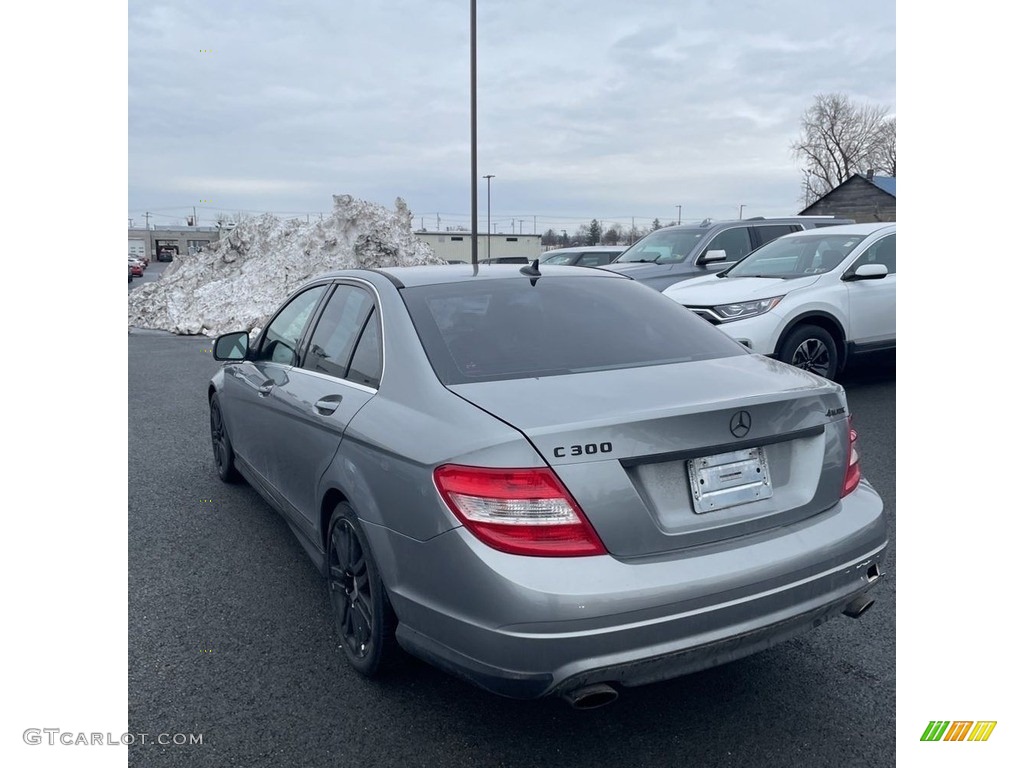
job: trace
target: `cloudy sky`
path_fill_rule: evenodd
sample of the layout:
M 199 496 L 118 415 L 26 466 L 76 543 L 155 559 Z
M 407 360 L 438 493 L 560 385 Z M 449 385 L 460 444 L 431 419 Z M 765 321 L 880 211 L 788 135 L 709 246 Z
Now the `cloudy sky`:
M 836 92 L 896 111 L 896 5 L 894 0 L 863 0 L 854 6 L 829 0 L 812 8 L 802 1 L 692 0 L 518 0 L 477 0 L 478 176 L 492 174 L 491 219 L 502 231 L 574 228 L 591 218 L 646 227 L 653 218 L 691 220 L 744 216 L 794 214 L 802 207 L 799 165 L 788 150 L 816 94 Z M 302 3 L 172 0 L 128 3 L 128 215 L 140 226 L 149 210 L 151 224 L 180 224 L 195 205 L 202 225 L 220 213 L 263 212 L 303 215 L 329 211 L 332 194 L 347 194 L 391 206 L 401 196 L 414 214 L 415 227 L 470 225 L 469 1 L 459 0 L 360 2 L 306 0 Z M 487 183 L 479 179 L 480 231 L 486 230 Z

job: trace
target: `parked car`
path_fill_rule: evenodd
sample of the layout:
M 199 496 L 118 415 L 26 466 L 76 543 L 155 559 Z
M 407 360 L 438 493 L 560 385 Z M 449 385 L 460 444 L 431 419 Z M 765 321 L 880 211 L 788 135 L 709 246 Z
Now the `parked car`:
M 173 261 L 174 255 L 174 251 L 167 249 L 163 249 L 159 251 L 157 256 L 157 260 L 161 262 L 169 262 Z
M 347 270 L 324 275 L 298 288 L 252 341 L 245 330 L 217 337 L 213 357 L 224 362 L 207 387 L 216 472 L 227 482 L 243 477 L 282 514 L 327 581 L 335 626 L 350 665 L 371 676 L 400 648 L 491 691 L 514 698 L 562 695 L 578 708 L 597 707 L 617 697 L 615 688 L 662 680 L 739 658 L 801 633 L 840 613 L 857 617 L 870 606 L 888 544 L 881 498 L 861 476 L 857 443 L 840 385 L 756 355 L 662 294 L 608 271 L 565 267 L 475 269 L 468 265 Z
M 766 219 L 762 217 L 728 221 L 706 221 L 698 225 L 685 225 L 664 227 L 647 235 L 621 254 L 608 268 L 629 276 L 660 291 L 680 281 L 718 272 L 743 258 L 756 248 L 786 234 L 815 228 L 855 223 L 849 219 L 839 219 L 829 216 L 796 216 L 798 217 Z
M 133 281 L 134 276 L 133 274 L 133 270 L 131 264 L 129 264 L 128 267 L 128 281 L 129 283 Z
M 144 273 L 144 267 L 141 261 L 133 257 L 129 257 L 128 262 L 130 272 L 133 276 L 142 277 Z
M 584 246 L 549 250 L 540 256 L 540 264 L 559 265 L 592 266 L 605 266 L 612 262 L 615 258 L 626 250 L 627 246 Z
M 681 282 L 665 290 L 665 295 L 686 306 L 752 350 L 833 379 L 854 354 L 896 348 L 896 224 L 855 224 L 795 233 L 775 240 L 718 275 Z

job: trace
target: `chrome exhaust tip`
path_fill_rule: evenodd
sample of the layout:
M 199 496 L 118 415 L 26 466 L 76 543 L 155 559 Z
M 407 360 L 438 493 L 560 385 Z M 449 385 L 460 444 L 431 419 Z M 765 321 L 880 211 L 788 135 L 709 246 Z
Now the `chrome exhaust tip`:
M 842 612 L 846 616 L 852 618 L 859 618 L 875 603 L 874 599 L 865 597 L 864 595 L 860 595 L 846 605 Z
M 562 696 L 574 709 L 581 710 L 595 709 L 613 702 L 618 698 L 618 692 L 609 685 L 601 683 L 586 686 L 566 692 Z

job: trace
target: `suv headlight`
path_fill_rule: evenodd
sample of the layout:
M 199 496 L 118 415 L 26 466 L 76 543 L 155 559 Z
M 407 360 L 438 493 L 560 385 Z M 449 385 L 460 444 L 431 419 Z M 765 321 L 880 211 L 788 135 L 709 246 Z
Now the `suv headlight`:
M 784 296 L 775 297 L 747 302 L 718 305 L 712 308 L 721 319 L 723 323 L 761 315 L 771 310 L 781 301 Z

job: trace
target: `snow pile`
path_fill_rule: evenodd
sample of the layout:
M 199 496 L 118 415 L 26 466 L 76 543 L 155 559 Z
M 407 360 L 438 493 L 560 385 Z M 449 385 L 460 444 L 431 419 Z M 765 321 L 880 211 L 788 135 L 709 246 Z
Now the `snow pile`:
M 401 198 L 397 199 L 395 211 L 344 195 L 335 195 L 332 215 L 321 221 L 282 220 L 269 213 L 240 222 L 227 236 L 205 247 L 198 255 L 178 254 L 159 280 L 129 291 L 128 326 L 183 333 L 212 335 L 261 326 L 290 293 L 307 279 L 335 269 L 368 268 L 446 263 L 412 233 L 412 215 Z

